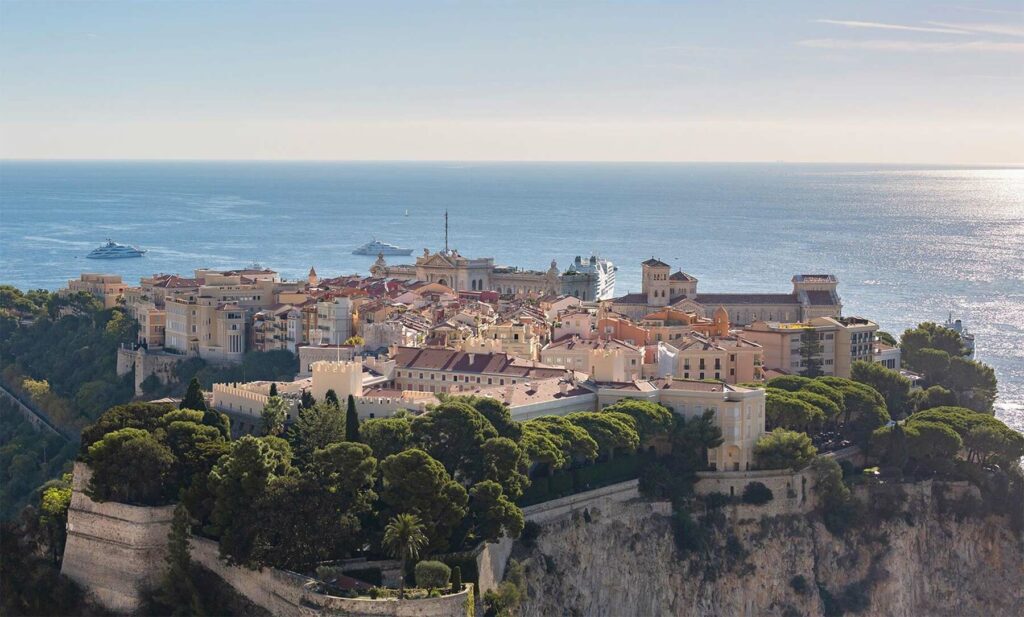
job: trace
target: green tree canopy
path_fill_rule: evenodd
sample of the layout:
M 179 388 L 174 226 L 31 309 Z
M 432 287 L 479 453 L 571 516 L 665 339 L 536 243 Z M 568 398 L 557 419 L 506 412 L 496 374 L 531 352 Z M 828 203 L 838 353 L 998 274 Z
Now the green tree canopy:
M 547 473 L 566 466 L 569 460 L 562 446 L 564 442 L 549 430 L 548 426 L 532 421 L 524 423 L 520 445 L 532 464 L 544 468 Z M 594 448 L 596 453 L 596 442 L 594 442 Z M 593 441 L 588 433 L 587 437 Z
M 350 394 L 347 399 L 346 420 L 345 431 L 346 441 L 355 442 L 360 442 L 360 425 L 357 411 L 354 396 Z
M 296 421 L 292 426 L 289 432 L 289 438 L 296 457 L 300 462 L 305 463 L 311 460 L 314 451 L 334 443 L 345 441 L 345 420 L 340 408 L 325 401 L 316 403 L 313 407 L 300 410 Z
M 163 505 L 173 496 L 168 494 L 175 459 L 170 449 L 147 431 L 135 428 L 123 428 L 107 434 L 90 446 L 88 452 L 90 464 L 93 474 L 89 484 L 89 495 L 98 501 L 111 501 L 144 506 Z
M 815 381 L 808 377 L 792 375 L 785 375 L 770 379 L 764 384 L 769 388 L 776 388 L 794 392 Z
M 263 509 L 258 506 L 268 493 L 268 488 L 276 479 L 294 473 L 282 440 L 274 438 L 258 438 L 247 435 L 232 443 L 230 452 L 219 460 L 210 473 L 208 483 L 214 499 L 209 532 L 219 536 L 220 555 L 232 564 L 260 565 L 259 539 L 265 523 L 262 519 Z
M 96 422 L 83 429 L 81 435 L 81 447 L 86 459 L 89 446 L 103 438 L 108 433 L 124 428 L 137 428 L 150 431 L 160 425 L 160 420 L 175 407 L 169 403 L 156 403 L 134 402 L 112 407 L 102 414 Z
M 469 492 L 469 515 L 476 539 L 496 542 L 504 536 L 515 538 L 519 536 L 524 526 L 523 512 L 504 493 L 500 484 L 488 479 L 474 485 Z
M 598 412 L 575 412 L 565 416 L 570 422 L 586 430 L 598 445 L 599 451 L 610 457 L 614 455 L 617 450 L 626 453 L 634 453 L 639 446 L 639 438 L 633 418 L 624 414 L 612 412 L 608 413 Z
M 543 416 L 524 422 L 524 429 L 527 425 L 535 429 L 545 431 L 562 451 L 567 463 L 575 461 L 591 461 L 597 458 L 599 453 L 597 443 L 584 428 L 573 423 L 564 417 L 560 416 Z
M 529 479 L 527 475 L 529 466 L 529 458 L 516 442 L 506 437 L 489 438 L 480 449 L 483 459 L 483 478 L 496 482 L 501 486 L 505 494 L 512 499 L 518 499 L 529 485 Z
M 799 470 L 807 466 L 815 456 L 817 452 L 809 437 L 803 433 L 782 429 L 777 429 L 762 435 L 755 444 L 754 457 L 758 467 L 762 469 L 788 469 Z
M 957 397 L 954 392 L 941 386 L 936 385 L 925 389 L 918 390 L 912 393 L 911 400 L 913 408 L 915 412 L 945 406 L 957 406 Z
M 767 425 L 776 428 L 783 428 L 805 432 L 820 427 L 826 419 L 826 415 L 820 408 L 801 398 L 796 397 L 799 392 L 789 392 L 770 389 L 766 393 L 765 416 Z
M 910 411 L 909 405 L 911 382 L 897 371 L 889 369 L 877 362 L 861 361 L 854 361 L 851 376 L 853 380 L 869 386 L 881 393 L 885 400 L 887 410 L 892 414 L 906 415 Z
M 189 383 L 187 390 L 179 406 L 180 409 L 191 409 L 201 411 L 208 411 L 201 384 L 197 378 L 193 377 Z
M 363 442 L 369 445 L 378 459 L 382 460 L 387 457 L 407 449 L 412 441 L 412 434 L 410 418 L 403 416 L 394 416 L 386 418 L 374 418 L 364 421 L 360 428 L 360 435 Z
M 447 548 L 452 533 L 466 514 L 467 492 L 458 482 L 454 481 L 441 463 L 422 450 L 412 449 L 387 457 L 381 464 L 383 483 L 381 500 L 391 514 L 410 513 L 419 517 L 428 540 L 428 550 L 439 552 Z
M 276 395 L 271 395 L 261 411 L 262 429 L 264 435 L 276 436 L 281 435 L 284 431 L 287 414 L 287 405 L 281 397 Z
M 499 435 L 489 421 L 473 407 L 461 401 L 442 402 L 429 412 L 412 420 L 412 432 L 414 442 L 443 464 L 447 470 L 462 481 L 471 481 L 479 478 L 481 463 L 479 451 L 486 440 Z
M 675 427 L 675 415 L 664 405 L 650 401 L 635 399 L 624 399 L 602 409 L 602 413 L 621 413 L 633 418 L 641 442 L 647 442 L 653 438 L 668 436 Z

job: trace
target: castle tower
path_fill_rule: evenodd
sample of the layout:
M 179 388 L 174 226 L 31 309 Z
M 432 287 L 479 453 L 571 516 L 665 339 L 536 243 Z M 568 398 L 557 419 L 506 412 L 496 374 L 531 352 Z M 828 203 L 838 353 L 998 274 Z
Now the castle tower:
M 715 336 L 728 336 L 729 334 L 730 325 L 728 311 L 721 305 L 714 311 L 713 318 L 713 331 Z
M 667 306 L 670 298 L 670 283 L 669 278 L 671 269 L 669 265 L 653 257 L 642 263 L 642 291 L 647 297 L 647 303 L 651 306 Z
M 312 363 L 312 395 L 318 400 L 322 401 L 328 390 L 334 390 L 340 400 L 343 401 L 350 395 L 357 397 L 363 396 L 362 379 L 363 366 L 360 360 L 352 361 L 319 361 Z
M 318 276 L 316 272 L 314 267 L 311 267 L 308 276 L 307 280 L 309 287 L 317 287 L 319 282 Z

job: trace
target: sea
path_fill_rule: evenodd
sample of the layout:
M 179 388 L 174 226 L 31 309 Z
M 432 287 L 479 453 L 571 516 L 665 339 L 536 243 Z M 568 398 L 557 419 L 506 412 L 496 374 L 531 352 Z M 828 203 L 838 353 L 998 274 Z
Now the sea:
M 702 292 L 789 292 L 794 273 L 832 273 L 838 277 L 844 315 L 866 316 L 897 335 L 918 322 L 960 318 L 977 338 L 977 358 L 994 366 L 1001 386 L 996 414 L 1018 430 L 1024 430 L 1024 169 L 812 164 L 399 163 L 280 162 L 5 162 L 0 162 L 0 282 L 23 288 L 57 289 L 83 272 L 117 273 L 132 282 L 155 273 L 191 274 L 197 268 L 240 268 L 257 262 L 290 278 L 304 278 L 312 266 L 322 276 L 367 272 L 375 257 L 352 255 L 353 248 L 375 239 L 414 249 L 412 258 L 387 258 L 390 263 L 410 262 L 425 249 L 443 249 L 448 212 L 448 244 L 465 256 L 494 256 L 496 263 L 534 269 L 568 266 L 575 256 L 598 255 L 617 264 L 617 294 L 640 290 L 640 262 L 653 256 L 697 277 Z M 148 250 L 142 259 L 90 261 L 84 256 L 108 238 Z

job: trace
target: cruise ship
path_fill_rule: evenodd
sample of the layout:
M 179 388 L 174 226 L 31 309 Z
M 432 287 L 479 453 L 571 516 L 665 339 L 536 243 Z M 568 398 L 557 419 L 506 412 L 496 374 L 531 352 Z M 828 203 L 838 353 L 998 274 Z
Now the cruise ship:
M 357 255 L 368 255 L 375 256 L 379 255 L 392 256 L 406 256 L 411 255 L 413 249 L 402 248 L 385 242 L 375 240 L 363 245 L 353 251 L 352 254 Z
M 94 259 L 115 259 L 141 257 L 147 252 L 134 246 L 118 244 L 108 239 L 106 243 L 95 249 L 86 255 L 87 258 Z

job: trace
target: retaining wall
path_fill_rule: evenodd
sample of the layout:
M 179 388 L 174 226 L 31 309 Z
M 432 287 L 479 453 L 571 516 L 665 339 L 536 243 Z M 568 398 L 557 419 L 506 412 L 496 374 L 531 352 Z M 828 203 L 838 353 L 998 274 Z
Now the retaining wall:
M 85 464 L 76 461 L 74 470 L 73 492 L 68 514 L 67 538 L 61 572 L 94 593 L 99 602 L 115 611 L 128 612 L 136 610 L 140 603 L 139 588 L 156 584 L 164 570 L 168 536 L 175 506 L 141 507 L 112 502 L 95 502 L 84 493 L 92 472 Z

